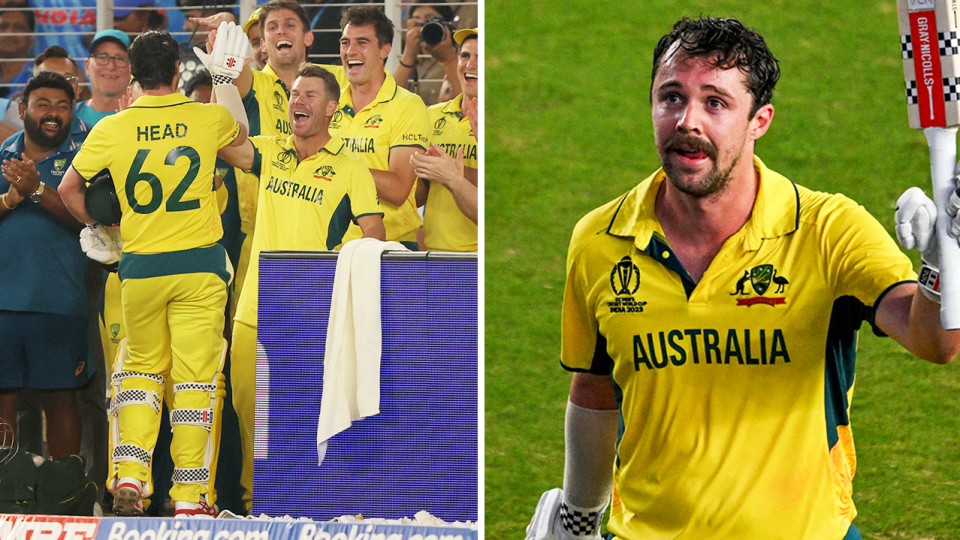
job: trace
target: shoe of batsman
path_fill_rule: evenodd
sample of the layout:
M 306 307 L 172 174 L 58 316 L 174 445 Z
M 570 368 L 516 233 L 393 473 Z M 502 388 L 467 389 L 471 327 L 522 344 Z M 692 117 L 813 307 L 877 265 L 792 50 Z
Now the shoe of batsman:
M 526 530 L 525 540 L 601 540 L 600 529 L 606 505 L 593 509 L 575 507 L 564 500 L 563 489 L 555 488 L 546 492 L 541 496 L 532 519 Z
M 246 35 L 241 27 L 232 22 L 223 21 L 217 29 L 212 50 L 210 55 L 195 46 L 194 51 L 212 76 L 214 81 L 214 85 L 230 83 L 239 76 L 243 69 L 246 59 L 253 55 Z
M 918 277 L 918 282 L 924 295 L 936 302 L 940 303 L 939 286 L 939 265 L 938 244 L 935 230 L 938 213 L 935 203 L 919 187 L 911 187 L 902 194 L 897 202 L 895 216 L 897 240 L 905 249 L 915 249 L 920 252 L 922 264 Z M 950 196 L 947 206 L 947 212 L 952 217 L 948 235 L 960 239 L 960 186 Z

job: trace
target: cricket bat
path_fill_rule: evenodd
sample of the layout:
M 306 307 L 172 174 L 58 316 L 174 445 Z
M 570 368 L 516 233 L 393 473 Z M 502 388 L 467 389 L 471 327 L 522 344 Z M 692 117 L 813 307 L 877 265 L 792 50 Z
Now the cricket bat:
M 946 210 L 949 197 L 956 187 L 953 181 L 957 159 L 957 129 L 960 124 L 960 36 L 958 32 L 958 16 L 960 0 L 898 0 L 898 14 L 910 127 L 923 130 L 929 145 L 934 201 L 938 210 L 936 229 L 939 251 L 941 279 L 940 283 L 941 301 L 940 317 L 943 328 L 949 330 L 960 328 L 960 244 L 947 233 L 951 219 Z

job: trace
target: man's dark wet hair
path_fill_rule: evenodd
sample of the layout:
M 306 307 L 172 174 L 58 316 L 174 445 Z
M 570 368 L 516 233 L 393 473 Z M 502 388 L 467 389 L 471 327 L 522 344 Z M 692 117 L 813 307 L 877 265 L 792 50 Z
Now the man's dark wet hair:
M 205 69 L 200 69 L 195 71 L 189 81 L 186 82 L 183 87 L 183 94 L 189 98 L 194 91 L 199 87 L 204 86 L 209 86 L 212 88 L 213 84 L 212 77 L 209 71 Z
M 72 103 L 76 98 L 73 87 L 63 76 L 58 73 L 49 71 L 44 71 L 31 78 L 28 82 L 23 91 L 22 100 L 24 104 L 29 104 L 29 96 L 32 91 L 41 88 L 51 88 L 63 90 Z
M 373 25 L 379 48 L 387 44 L 392 44 L 394 35 L 394 29 L 392 21 L 388 18 L 381 7 L 372 5 L 362 5 L 358 6 L 353 6 L 344 11 L 340 23 L 341 31 L 349 24 L 355 27 L 360 26 Z
M 178 70 L 177 62 L 180 58 L 179 44 L 167 31 L 147 31 L 135 39 L 128 50 L 132 75 L 144 90 L 152 90 L 162 86 L 172 86 Z
M 653 81 L 668 52 L 674 54 L 682 50 L 687 57 L 703 59 L 714 67 L 721 69 L 737 68 L 747 76 L 747 86 L 754 98 L 749 117 L 752 118 L 761 107 L 771 102 L 773 91 L 780 76 L 779 64 L 767 46 L 764 39 L 757 32 L 734 19 L 710 18 L 690 19 L 685 17 L 676 23 L 670 33 L 662 37 L 655 48 L 651 80 L 651 100 L 653 92 Z M 675 43 L 680 45 L 673 49 Z
M 294 12 L 302 22 L 304 32 L 309 32 L 311 28 L 311 21 L 305 9 L 300 3 L 295 0 L 272 0 L 259 7 L 260 11 L 258 23 L 261 30 L 261 35 L 265 34 L 265 27 L 267 16 L 270 12 L 282 9 L 287 9 Z

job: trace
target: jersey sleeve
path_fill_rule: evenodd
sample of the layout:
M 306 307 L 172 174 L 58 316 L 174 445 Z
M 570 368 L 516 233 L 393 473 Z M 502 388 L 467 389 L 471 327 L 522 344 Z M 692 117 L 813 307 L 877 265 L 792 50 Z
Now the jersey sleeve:
M 275 139 L 275 137 L 260 135 L 259 136 L 249 137 L 248 140 L 254 145 L 254 157 L 253 164 L 250 170 L 246 171 L 259 177 L 262 170 L 262 156 L 269 141 Z
M 218 148 L 222 148 L 228 146 L 236 140 L 240 133 L 240 125 L 226 107 L 215 103 L 218 116 Z
M 835 196 L 824 205 L 823 247 L 828 250 L 828 279 L 834 280 L 835 294 L 837 298 L 852 296 L 868 307 L 875 307 L 876 303 L 889 288 L 899 283 L 917 279 L 912 263 L 878 221 L 861 206 L 841 196 Z
M 391 130 L 390 148 L 401 147 L 418 147 L 424 149 L 428 148 L 431 130 L 430 118 L 426 108 L 419 96 L 412 94 L 405 97 L 403 107 L 398 108 L 395 129 Z
M 351 175 L 350 196 L 351 209 L 353 213 L 354 222 L 357 218 L 369 215 L 384 215 L 377 196 L 375 183 L 373 177 L 368 168 L 359 162 L 353 169 L 353 174 Z
M 81 148 L 77 153 L 72 162 L 72 166 L 87 182 L 109 165 L 109 157 L 114 151 L 107 136 L 109 122 L 106 118 L 98 123 L 87 136 Z
M 561 366 L 570 371 L 591 373 L 601 375 L 609 374 L 612 362 L 606 350 L 606 342 L 599 332 L 599 324 L 595 315 L 596 312 L 589 297 L 589 278 L 587 274 L 587 254 L 584 249 L 583 230 L 587 229 L 583 219 L 575 230 L 569 248 L 567 262 L 567 274 L 561 316 Z

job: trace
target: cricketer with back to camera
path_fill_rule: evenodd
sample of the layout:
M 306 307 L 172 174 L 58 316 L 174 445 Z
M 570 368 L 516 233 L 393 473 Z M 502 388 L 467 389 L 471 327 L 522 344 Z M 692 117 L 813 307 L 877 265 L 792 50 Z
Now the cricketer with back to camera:
M 561 365 L 574 373 L 566 413 L 564 486 L 544 493 L 527 530 L 527 539 L 598 538 L 605 509 L 611 505 L 607 528 L 614 538 L 859 540 L 851 489 L 856 460 L 849 417 L 859 328 L 866 321 L 877 335 L 888 335 L 914 355 L 934 363 L 949 363 L 960 350 L 960 333 L 940 328 L 938 292 L 919 285 L 911 263 L 874 217 L 847 197 L 808 190 L 772 170 L 753 153 L 774 119 L 773 91 L 781 73 L 777 61 L 759 34 L 732 18 L 683 19 L 655 46 L 650 94 L 655 143 L 662 167 L 624 195 L 586 215 L 575 227 L 569 248 L 562 316 Z M 897 236 L 906 248 L 918 247 L 927 266 L 937 266 L 937 241 L 932 232 L 937 208 L 921 192 L 911 190 L 899 200 Z

